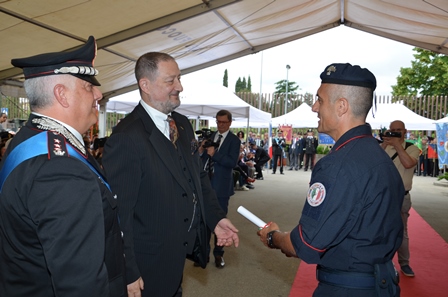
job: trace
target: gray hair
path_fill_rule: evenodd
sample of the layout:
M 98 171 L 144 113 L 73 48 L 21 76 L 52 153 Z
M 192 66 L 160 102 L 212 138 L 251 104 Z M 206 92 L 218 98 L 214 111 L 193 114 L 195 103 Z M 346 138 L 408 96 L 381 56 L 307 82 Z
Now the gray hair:
M 25 90 L 29 101 L 31 111 L 34 111 L 45 108 L 52 105 L 54 101 L 53 87 L 56 83 L 57 80 L 55 75 L 51 75 L 49 76 L 45 76 L 33 78 L 25 80 L 24 85 Z
M 346 98 L 349 103 L 354 117 L 359 118 L 365 119 L 368 113 L 372 106 L 374 93 L 372 89 L 365 87 L 354 86 L 344 85 L 339 85 L 333 84 L 331 91 L 332 97 L 330 101 L 334 103 L 337 99 L 342 98 Z

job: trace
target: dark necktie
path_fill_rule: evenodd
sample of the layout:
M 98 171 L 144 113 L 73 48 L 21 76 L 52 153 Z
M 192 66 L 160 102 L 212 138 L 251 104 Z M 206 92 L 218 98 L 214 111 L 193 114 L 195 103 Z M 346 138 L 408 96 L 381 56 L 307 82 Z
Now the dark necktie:
M 209 173 L 210 179 L 213 176 L 214 172 L 214 160 L 213 162 L 212 157 L 211 157 L 208 159 L 206 171 Z M 223 136 L 220 133 L 216 142 L 216 146 L 215 150 L 219 150 L 219 147 Z
M 167 117 L 167 121 L 169 124 L 169 136 L 171 141 L 175 147 L 176 147 L 175 141 L 176 142 L 178 138 L 178 132 L 176 124 L 173 118 L 169 115 Z
M 220 146 L 220 145 L 223 135 L 219 134 L 218 139 L 216 142 L 217 146 L 216 149 L 218 150 Z

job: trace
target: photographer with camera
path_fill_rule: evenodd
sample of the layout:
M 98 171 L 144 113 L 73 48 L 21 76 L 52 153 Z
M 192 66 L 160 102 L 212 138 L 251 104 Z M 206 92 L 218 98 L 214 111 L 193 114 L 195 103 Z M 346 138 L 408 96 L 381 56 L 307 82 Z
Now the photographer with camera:
M 390 125 L 390 129 L 379 135 L 383 141 L 381 146 L 391 158 L 394 164 L 398 170 L 405 186 L 405 194 L 401 211 L 401 215 L 404 229 L 403 240 L 401 245 L 397 252 L 399 264 L 402 272 L 405 276 L 413 277 L 414 273 L 409 264 L 410 255 L 409 246 L 409 240 L 407 227 L 407 223 L 411 206 L 411 200 L 410 191 L 412 188 L 412 182 L 414 171 L 420 152 L 418 147 L 405 141 L 405 135 L 407 131 L 405 125 L 402 121 L 393 121 Z
M 226 110 L 221 110 L 216 114 L 217 132 L 211 133 L 209 137 L 207 133 L 203 134 L 204 139 L 199 150 L 204 166 L 204 169 L 209 171 L 210 178 L 212 187 L 215 191 L 220 205 L 227 215 L 230 196 L 234 195 L 234 188 L 233 169 L 237 164 L 239 157 L 241 140 L 229 130 L 232 122 L 232 114 Z M 223 247 L 216 244 L 216 235 L 215 238 L 215 246 L 213 252 L 215 259 L 215 264 L 217 268 L 223 268 L 225 265 Z M 208 242 L 207 247 L 207 255 L 210 251 L 210 246 Z M 208 230 L 209 237 L 212 231 Z

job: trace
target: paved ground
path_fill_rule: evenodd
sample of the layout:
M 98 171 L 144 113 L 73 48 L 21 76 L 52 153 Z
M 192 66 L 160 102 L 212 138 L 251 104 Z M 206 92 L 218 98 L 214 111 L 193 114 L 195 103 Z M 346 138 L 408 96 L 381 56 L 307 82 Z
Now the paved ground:
M 294 171 L 285 171 L 285 175 L 273 174 L 264 171 L 265 181 L 256 181 L 254 190 L 248 191 L 239 191 L 231 198 L 228 216 L 240 231 L 240 248 L 226 248 L 225 259 L 227 266 L 223 269 L 217 269 L 212 262 L 206 269 L 193 267 L 193 262 L 186 261 L 183 285 L 185 297 L 200 297 L 249 296 L 284 297 L 288 295 L 300 262 L 297 258 L 286 258 L 281 252 L 264 247 L 256 234 L 258 228 L 235 211 L 241 204 L 267 222 L 271 220 L 277 222 L 282 230 L 291 230 L 298 222 L 304 202 L 310 178 L 312 172 Z M 413 189 L 411 195 L 414 209 L 448 242 L 448 182 L 437 182 L 437 178 L 415 176 Z

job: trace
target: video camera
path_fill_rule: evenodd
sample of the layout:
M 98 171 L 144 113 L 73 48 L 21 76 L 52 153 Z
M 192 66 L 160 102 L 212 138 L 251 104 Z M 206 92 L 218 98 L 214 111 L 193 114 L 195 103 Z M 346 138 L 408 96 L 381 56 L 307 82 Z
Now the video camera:
M 387 131 L 383 133 L 380 133 L 379 135 L 381 139 L 382 141 L 383 139 L 383 137 L 393 137 L 400 138 L 402 136 L 401 132 L 395 132 Z
M 204 148 L 212 147 L 212 146 L 216 148 L 220 145 L 212 141 L 211 136 L 214 133 L 210 129 L 204 128 L 203 129 L 195 131 L 195 134 L 198 135 L 198 142 L 201 143 L 205 140 L 205 141 L 202 146 Z

